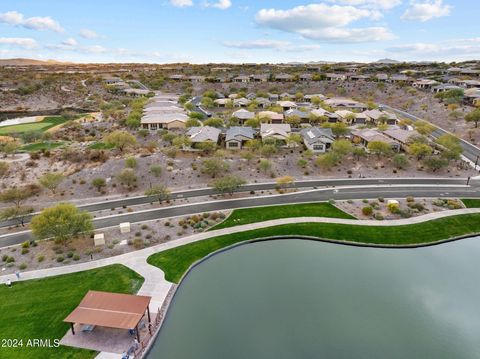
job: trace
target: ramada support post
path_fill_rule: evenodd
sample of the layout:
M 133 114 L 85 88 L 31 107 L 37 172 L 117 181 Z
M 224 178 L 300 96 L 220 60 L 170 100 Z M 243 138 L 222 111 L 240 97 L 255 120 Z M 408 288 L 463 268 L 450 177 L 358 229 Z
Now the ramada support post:
M 151 329 L 151 316 L 149 308 L 149 306 L 147 306 L 148 323 L 149 333 L 152 334 Z
M 74 324 L 75 323 L 70 323 L 71 327 L 72 334 L 75 335 Z

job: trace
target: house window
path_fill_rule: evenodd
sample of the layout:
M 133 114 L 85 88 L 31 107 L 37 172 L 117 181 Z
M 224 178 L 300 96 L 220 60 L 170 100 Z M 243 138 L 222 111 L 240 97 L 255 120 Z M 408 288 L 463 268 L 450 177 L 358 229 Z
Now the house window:
M 157 130 L 157 124 L 151 124 L 150 127 L 151 130 Z
M 237 148 L 239 147 L 239 143 L 237 142 L 229 142 L 228 147 L 231 148 Z
M 323 151 L 324 147 L 323 145 L 314 145 L 313 148 L 313 150 L 318 151 Z

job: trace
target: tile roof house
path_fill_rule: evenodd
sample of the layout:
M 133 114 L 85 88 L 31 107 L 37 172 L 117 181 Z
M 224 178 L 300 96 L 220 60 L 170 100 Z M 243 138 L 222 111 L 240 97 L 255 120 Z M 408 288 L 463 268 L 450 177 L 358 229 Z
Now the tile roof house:
M 413 137 L 419 136 L 420 135 L 417 131 L 413 130 L 409 130 L 401 129 L 397 128 L 399 129 L 390 129 L 383 131 L 383 134 L 395 141 L 399 142 L 402 146 L 403 149 L 406 150 L 409 140 Z
M 304 100 L 307 102 L 311 102 L 313 98 L 319 98 L 321 100 L 325 100 L 326 98 L 327 97 L 322 94 L 309 94 L 304 96 Z
M 330 128 L 310 127 L 312 128 L 306 128 L 301 130 L 300 133 L 302 136 L 306 147 L 315 153 L 323 153 L 327 151 L 335 140 L 335 138 Z
M 238 122 L 242 124 L 246 121 L 255 117 L 255 113 L 244 109 L 240 109 L 232 113 L 232 117 L 237 119 L 239 120 Z
M 398 123 L 398 119 L 396 115 L 392 113 L 384 111 L 381 111 L 377 109 L 371 109 L 373 110 L 368 110 L 363 112 L 363 114 L 370 118 L 373 123 L 377 125 L 378 124 L 384 122 L 389 125 L 394 125 Z
M 335 113 L 329 112 L 322 108 L 317 109 L 313 110 L 310 112 L 313 116 L 320 117 L 326 117 L 330 123 L 335 123 L 339 121 L 340 119 L 340 117 Z
M 191 127 L 187 132 L 187 136 L 189 136 L 190 140 L 193 144 L 208 142 L 218 143 L 219 138 L 221 131 L 215 127 L 207 126 L 201 127 Z
M 227 129 L 226 133 L 225 144 L 227 149 L 241 149 L 246 141 L 253 140 L 255 136 L 255 131 L 250 127 L 239 127 L 235 126 Z
M 291 101 L 277 101 L 276 104 L 281 107 L 282 107 L 284 111 L 286 111 L 292 109 L 297 108 L 297 104 Z
M 292 109 L 285 111 L 285 117 L 296 116 L 300 117 L 301 120 L 308 120 L 309 118 L 309 113 L 295 109 Z
M 185 128 L 187 122 L 189 118 L 186 114 L 178 112 L 157 112 L 150 114 L 146 115 L 141 118 L 141 126 L 143 129 L 147 129 L 151 131 L 155 131 L 159 129 L 174 129 Z
M 262 120 L 263 123 L 267 118 L 266 122 L 271 123 L 283 123 L 284 119 L 284 115 L 281 113 L 279 113 L 271 111 L 261 111 L 258 113 L 258 117 Z
M 361 130 L 352 130 L 352 134 L 354 142 L 359 143 L 366 147 L 367 147 L 369 143 L 374 142 L 384 142 L 390 144 L 390 145 L 394 151 L 400 151 L 401 147 L 400 143 L 396 141 L 376 130 L 372 129 L 363 129 Z
M 252 102 L 248 99 L 243 97 L 242 98 L 238 98 L 234 99 L 233 104 L 234 107 L 246 107 Z
M 354 100 L 353 99 L 337 97 L 338 98 L 331 98 L 324 101 L 325 104 L 332 107 L 336 109 L 342 109 L 359 110 L 363 111 L 367 109 L 367 106 L 364 104 Z
M 260 135 L 263 142 L 267 139 L 274 138 L 274 139 L 285 143 L 291 133 L 291 128 L 289 124 L 272 124 L 262 123 L 260 129 Z

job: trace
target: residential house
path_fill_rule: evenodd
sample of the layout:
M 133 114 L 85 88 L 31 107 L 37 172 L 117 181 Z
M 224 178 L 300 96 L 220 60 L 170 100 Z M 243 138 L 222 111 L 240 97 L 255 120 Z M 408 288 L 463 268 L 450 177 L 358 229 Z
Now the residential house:
M 238 119 L 239 123 L 243 124 L 246 121 L 255 117 L 255 113 L 247 110 L 245 109 L 241 109 L 232 113 L 232 117 Z
M 367 148 L 370 142 L 384 142 L 390 144 L 391 148 L 396 152 L 400 151 L 401 147 L 400 143 L 396 141 L 376 130 L 372 129 L 364 129 L 360 130 L 352 130 L 353 141 L 362 145 Z
M 297 106 L 294 102 L 290 101 L 277 101 L 276 105 L 277 105 L 283 108 L 284 111 L 297 108 Z
M 219 138 L 221 131 L 215 127 L 207 126 L 201 127 L 192 127 L 186 132 L 194 148 L 196 144 L 204 143 L 213 143 L 218 144 Z
M 246 98 L 243 97 L 241 98 L 234 99 L 233 104 L 234 107 L 246 107 L 252 102 Z
M 323 117 L 327 118 L 327 122 L 331 123 L 335 123 L 340 121 L 340 117 L 335 113 L 329 112 L 322 108 L 320 108 L 318 109 L 312 110 L 310 113 L 314 116 L 319 117 Z
M 412 87 L 418 88 L 421 89 L 430 89 L 434 86 L 435 86 L 439 84 L 437 81 L 429 79 L 420 79 L 414 82 L 413 81 Z
M 151 91 L 143 89 L 126 88 L 121 90 L 121 92 L 125 95 L 127 95 L 133 97 L 144 97 L 150 94 L 151 92 Z
M 190 76 L 189 75 L 188 80 L 193 83 L 197 83 L 204 82 L 205 80 L 205 76 Z
M 272 104 L 272 103 L 269 99 L 260 97 L 259 97 L 255 99 L 255 101 L 258 105 L 258 107 L 263 108 L 267 108 L 271 106 Z
M 186 123 L 189 118 L 186 114 L 179 112 L 158 112 L 154 113 L 148 114 L 141 118 L 141 126 L 143 129 L 147 129 L 151 131 L 155 131 L 161 129 L 170 129 L 168 130 L 177 129 L 182 129 L 186 127 Z
M 279 95 L 281 100 L 293 100 L 295 99 L 295 95 L 293 95 L 285 92 Z
M 346 74 L 328 73 L 326 75 L 327 80 L 336 81 L 345 81 L 347 78 Z
M 304 74 L 299 75 L 299 80 L 302 81 L 307 82 L 312 80 L 313 76 L 313 75 L 308 73 L 304 73 Z
M 313 98 L 317 98 L 323 101 L 323 100 L 327 99 L 325 98 L 327 97 L 322 94 L 309 94 L 304 96 L 304 101 L 310 103 L 311 103 Z
M 461 89 L 459 90 L 463 90 L 463 88 L 459 86 L 448 84 L 443 84 L 436 86 L 432 87 L 432 92 L 437 93 L 445 92 L 447 91 Z
M 231 81 L 238 83 L 246 83 L 250 82 L 250 77 L 245 75 L 241 75 L 236 77 Z
M 168 77 L 171 80 L 176 81 L 180 81 L 185 79 L 185 76 L 180 74 L 175 74 Z
M 273 124 L 261 123 L 260 131 L 260 135 L 263 142 L 264 141 L 270 139 L 274 139 L 281 144 L 286 144 L 289 137 L 291 133 L 291 128 L 289 124 Z
M 287 74 L 279 74 L 274 77 L 275 81 L 283 82 L 287 82 L 294 81 L 294 76 Z
M 406 151 L 408 147 L 409 140 L 413 137 L 419 136 L 420 135 L 417 131 L 413 130 L 397 129 L 390 129 L 383 131 L 383 134 L 395 141 L 401 144 L 401 149 Z
M 377 125 L 381 123 L 385 123 L 389 125 L 395 125 L 398 123 L 398 119 L 396 115 L 392 113 L 384 111 L 381 111 L 377 109 L 371 109 L 373 110 L 368 110 L 363 112 L 363 114 L 369 118 L 373 124 Z
M 310 150 L 315 153 L 323 153 L 327 151 L 335 140 L 335 138 L 330 128 L 310 127 L 312 128 L 305 128 L 300 131 L 301 136 L 302 135 L 305 146 Z
M 267 82 L 269 79 L 269 75 L 263 74 L 255 74 L 250 76 L 252 82 Z
M 218 99 L 214 100 L 214 104 L 218 107 L 227 107 L 228 105 L 232 103 L 233 102 L 229 99 L 221 98 L 222 99 Z
M 263 122 L 278 124 L 283 123 L 284 119 L 284 115 L 283 114 L 271 111 L 260 111 L 258 114 L 258 118 Z
M 411 78 L 404 74 L 395 74 L 389 77 L 388 82 L 394 83 L 405 82 L 409 82 L 413 81 Z
M 333 108 L 338 110 L 343 109 L 356 110 L 363 111 L 367 109 L 367 106 L 364 104 L 354 100 L 353 99 L 345 98 L 337 97 L 339 98 L 331 98 L 324 101 L 325 104 L 332 107 Z
M 285 112 L 285 118 L 296 116 L 300 118 L 302 124 L 303 123 L 308 123 L 309 121 L 309 113 L 295 109 L 291 109 L 286 111 Z
M 278 101 L 280 98 L 278 94 L 268 93 L 268 99 L 273 102 Z
M 362 125 L 366 124 L 369 119 L 364 113 L 356 113 L 346 110 L 339 110 L 334 112 L 341 118 L 343 122 L 347 123 L 350 125 Z
M 375 79 L 380 82 L 384 82 L 388 80 L 388 75 L 386 74 L 377 74 L 374 76 L 374 80 Z
M 242 148 L 246 141 L 253 140 L 255 136 L 255 131 L 250 127 L 241 127 L 235 126 L 227 129 L 226 133 L 225 144 L 227 149 L 237 150 Z

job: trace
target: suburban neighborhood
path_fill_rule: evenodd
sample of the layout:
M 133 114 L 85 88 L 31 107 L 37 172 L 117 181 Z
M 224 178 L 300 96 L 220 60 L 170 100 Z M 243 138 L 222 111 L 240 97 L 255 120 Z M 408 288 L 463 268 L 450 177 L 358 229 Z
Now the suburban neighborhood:
M 111 4 L 8 0 L 0 5 L 0 309 L 0 358 L 145 359 L 480 358 L 480 345 L 475 335 L 480 319 L 480 290 L 473 284 L 480 269 L 480 57 L 475 18 L 478 6 L 455 0 L 381 1 L 322 0 L 316 3 L 236 0 L 167 0 L 160 4 L 147 0 Z

